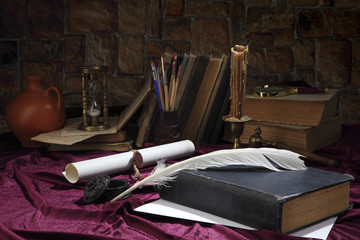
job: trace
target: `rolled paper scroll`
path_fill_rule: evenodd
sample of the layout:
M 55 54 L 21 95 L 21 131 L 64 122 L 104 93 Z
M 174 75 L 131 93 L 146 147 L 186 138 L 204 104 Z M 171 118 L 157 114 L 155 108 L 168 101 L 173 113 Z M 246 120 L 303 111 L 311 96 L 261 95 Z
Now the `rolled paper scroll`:
M 82 180 L 85 180 L 98 175 L 109 175 L 122 172 L 133 168 L 133 159 L 134 152 L 126 152 L 92 159 L 68 164 L 66 166 L 63 174 L 70 183 L 75 183 Z M 138 150 L 137 151 L 142 157 L 144 167 L 157 163 L 155 162 L 162 159 L 174 159 L 189 156 L 195 152 L 195 146 L 189 139 L 177 142 L 150 147 Z

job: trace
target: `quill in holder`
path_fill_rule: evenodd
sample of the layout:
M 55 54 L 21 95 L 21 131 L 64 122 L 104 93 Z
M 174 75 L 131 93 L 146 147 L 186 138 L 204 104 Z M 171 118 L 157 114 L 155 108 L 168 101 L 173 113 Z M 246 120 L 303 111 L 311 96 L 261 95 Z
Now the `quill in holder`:
M 145 184 L 150 184 L 173 180 L 178 172 L 182 170 L 190 170 L 205 169 L 211 167 L 220 167 L 232 165 L 241 165 L 258 166 L 270 169 L 276 171 L 281 171 L 281 168 L 291 170 L 302 170 L 306 169 L 304 162 L 299 158 L 301 155 L 288 150 L 271 148 L 244 148 L 240 149 L 220 150 L 194 157 L 188 159 L 174 164 L 155 172 L 151 175 L 136 183 L 131 187 L 111 200 L 111 201 L 115 201 L 119 199 Z

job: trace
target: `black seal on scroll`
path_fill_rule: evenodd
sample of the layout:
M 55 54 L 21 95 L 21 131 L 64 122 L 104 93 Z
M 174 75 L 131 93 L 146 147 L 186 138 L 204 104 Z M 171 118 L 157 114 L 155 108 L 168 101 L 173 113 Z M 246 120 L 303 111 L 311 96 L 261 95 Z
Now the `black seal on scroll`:
M 108 175 L 104 175 L 100 176 L 96 176 L 90 179 L 87 183 L 85 187 L 84 196 L 84 201 L 87 203 L 95 202 L 96 203 L 102 203 L 110 201 L 124 191 L 129 188 L 129 182 L 124 179 L 112 179 L 112 181 Z M 125 199 L 131 195 L 129 194 L 120 199 L 121 200 Z

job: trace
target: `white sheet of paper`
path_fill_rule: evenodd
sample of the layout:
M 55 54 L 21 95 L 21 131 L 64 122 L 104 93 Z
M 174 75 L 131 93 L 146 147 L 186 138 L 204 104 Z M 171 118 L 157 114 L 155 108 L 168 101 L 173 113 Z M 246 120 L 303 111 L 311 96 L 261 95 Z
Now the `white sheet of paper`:
M 135 211 L 145 213 L 177 218 L 190 220 L 194 221 L 210 223 L 245 229 L 250 230 L 257 230 L 253 228 L 236 222 L 201 211 L 178 204 L 168 201 L 161 199 L 155 201 L 141 206 L 135 209 Z M 306 237 L 322 239 L 326 239 L 329 234 L 336 219 L 336 216 L 304 229 L 294 232 L 290 235 L 302 237 Z

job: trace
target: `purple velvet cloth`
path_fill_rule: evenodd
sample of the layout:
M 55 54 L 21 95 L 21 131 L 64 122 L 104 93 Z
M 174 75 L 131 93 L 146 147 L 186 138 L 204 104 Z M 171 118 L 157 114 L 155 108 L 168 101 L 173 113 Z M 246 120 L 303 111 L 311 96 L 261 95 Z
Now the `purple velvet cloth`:
M 42 149 L 26 149 L 2 144 L 1 149 L 0 164 L 0 239 L 78 239 L 99 240 L 122 239 L 300 239 L 300 238 L 265 230 L 252 231 L 211 224 L 195 222 L 139 213 L 134 211 L 134 208 L 160 198 L 153 187 L 146 187 L 136 190 L 127 200 L 98 204 L 86 204 L 83 200 L 84 189 L 86 181 L 75 184 L 71 184 L 63 177 L 62 172 L 68 163 L 75 162 L 115 153 L 102 151 L 80 153 L 47 152 Z M 343 137 L 335 144 L 316 151 L 319 154 L 337 159 L 339 163 L 338 167 L 321 166 L 307 161 L 306 165 L 353 175 L 355 179 L 350 188 L 350 202 L 354 205 L 352 209 L 339 216 L 330 234 L 328 239 L 354 239 L 360 235 L 360 130 L 360 126 L 343 126 Z M 231 148 L 229 145 L 196 146 L 196 155 L 224 148 Z M 132 185 L 131 172 L 127 172 L 111 177 L 128 179 Z M 144 175 L 148 175 L 153 168 L 149 167 L 141 170 Z

